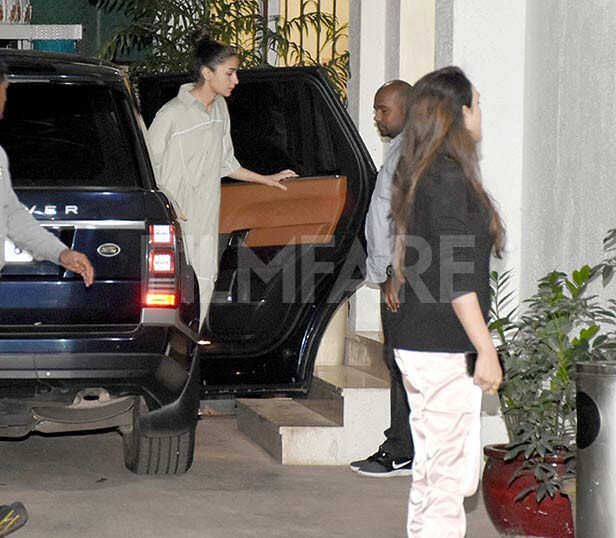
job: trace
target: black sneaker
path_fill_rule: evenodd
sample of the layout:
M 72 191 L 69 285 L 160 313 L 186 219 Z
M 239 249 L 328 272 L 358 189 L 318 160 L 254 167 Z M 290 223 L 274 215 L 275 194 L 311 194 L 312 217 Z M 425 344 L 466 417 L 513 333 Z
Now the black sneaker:
M 4 505 L 0 506 L 0 537 L 4 537 L 22 527 L 27 522 L 28 518 L 27 512 L 24 506 L 21 502 L 16 502 L 10 505 Z
M 412 458 L 395 458 L 385 451 L 379 451 L 361 464 L 357 470 L 358 474 L 363 476 L 378 477 L 409 476 L 412 472 Z
M 363 466 L 372 461 L 376 460 L 377 457 L 384 452 L 380 446 L 379 450 L 374 454 L 365 459 L 361 460 L 354 461 L 349 464 L 350 468 L 357 473 Z

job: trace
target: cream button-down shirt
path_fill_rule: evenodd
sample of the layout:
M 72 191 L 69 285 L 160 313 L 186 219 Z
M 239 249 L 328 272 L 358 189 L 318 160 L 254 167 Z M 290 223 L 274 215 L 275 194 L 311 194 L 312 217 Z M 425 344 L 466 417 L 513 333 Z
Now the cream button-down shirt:
M 218 257 L 217 253 L 218 239 L 221 177 L 231 174 L 242 166 L 235 158 L 230 132 L 230 120 L 226 102 L 222 96 L 216 97 L 209 110 L 189 92 L 195 84 L 185 84 L 180 87 L 179 94 L 160 109 L 148 131 L 148 143 L 158 186 L 170 197 L 177 209 L 186 219 L 181 222 L 189 257 L 199 280 L 200 288 L 202 319 L 207 310 L 217 273 Z

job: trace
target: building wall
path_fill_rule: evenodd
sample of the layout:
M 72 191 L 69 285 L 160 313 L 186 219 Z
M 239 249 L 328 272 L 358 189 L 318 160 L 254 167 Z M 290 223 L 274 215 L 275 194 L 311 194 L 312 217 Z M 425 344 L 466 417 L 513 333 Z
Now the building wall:
M 434 0 L 403 0 L 400 7 L 399 28 L 400 34 L 399 45 L 399 78 L 413 83 L 425 74 L 433 70 L 435 65 L 436 27 L 436 6 Z
M 503 0 L 464 0 L 458 3 L 451 0 L 437 0 L 437 36 L 436 45 L 437 67 L 454 64 L 463 68 L 480 94 L 480 100 L 483 116 L 483 138 L 480 149 L 480 164 L 484 184 L 497 203 L 507 231 L 506 253 L 503 260 L 493 260 L 492 267 L 498 270 L 513 269 L 515 288 L 519 289 L 521 274 L 522 247 L 521 243 L 524 142 L 524 121 L 526 42 L 526 2 Z
M 350 24 L 349 28 L 351 61 L 351 79 L 349 87 L 349 111 L 371 156 L 377 167 L 381 165 L 386 146 L 375 128 L 373 118 L 373 98 L 375 93 L 388 77 L 398 77 L 397 60 L 399 53 L 395 53 L 392 61 L 391 46 L 399 32 L 398 20 L 386 16 L 396 9 L 391 0 L 353 0 L 350 5 Z M 363 285 L 350 300 L 349 327 L 351 331 L 380 331 L 379 292 L 375 289 Z
M 522 234 L 524 245 L 522 260 L 522 293 L 526 296 L 533 292 L 535 279 L 554 268 L 569 271 L 585 263 L 595 263 L 601 258 L 601 240 L 608 229 L 616 227 L 616 213 L 614 209 L 616 198 L 616 86 L 616 3 L 596 0 L 546 0 L 541 2 L 528 2 L 526 49 L 524 176 Z
M 520 300 L 535 292 L 537 279 L 549 271 L 557 269 L 569 272 L 585 263 L 595 263 L 601 258 L 601 241 L 606 231 L 616 226 L 612 202 L 616 199 L 616 182 L 612 177 L 616 162 L 616 70 L 613 66 L 616 48 L 616 3 L 593 0 L 549 0 L 538 2 L 495 0 L 436 0 L 436 66 L 454 63 L 464 68 L 481 93 L 484 133 L 481 164 L 484 182 L 500 206 L 507 228 L 507 253 L 503 262 L 493 264 L 497 268 L 512 268 Z

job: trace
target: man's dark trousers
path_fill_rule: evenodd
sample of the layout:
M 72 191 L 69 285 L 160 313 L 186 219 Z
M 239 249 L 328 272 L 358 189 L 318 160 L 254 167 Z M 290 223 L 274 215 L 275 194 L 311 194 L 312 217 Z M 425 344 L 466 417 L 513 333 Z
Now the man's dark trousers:
M 398 322 L 399 314 L 390 311 L 384 301 L 381 301 L 381 315 L 384 339 L 384 360 L 389 371 L 391 380 L 390 399 L 390 414 L 391 418 L 390 427 L 384 432 L 386 439 L 381 448 L 397 460 L 406 459 L 413 459 L 414 451 L 409 422 L 410 411 L 405 390 L 400 372 L 395 360 L 391 337 L 392 325 Z

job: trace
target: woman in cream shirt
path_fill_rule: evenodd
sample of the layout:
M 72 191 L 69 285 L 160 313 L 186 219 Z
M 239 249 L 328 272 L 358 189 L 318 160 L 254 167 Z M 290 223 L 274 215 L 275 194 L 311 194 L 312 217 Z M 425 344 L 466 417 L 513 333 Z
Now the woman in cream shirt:
M 287 190 L 280 180 L 298 175 L 290 169 L 271 175 L 262 175 L 242 167 L 235 157 L 230 132 L 230 120 L 225 98 L 229 96 L 238 83 L 237 72 L 239 61 L 235 49 L 210 39 L 206 34 L 196 41 L 194 55 L 194 77 L 196 82 L 182 85 L 177 96 L 163 106 L 158 112 L 148 132 L 148 142 L 158 185 L 173 201 L 179 213 L 189 256 L 198 278 L 200 291 L 201 323 L 207 314 L 217 274 L 218 257 L 217 253 L 220 199 L 220 179 L 225 176 L 244 181 L 260 183 Z

